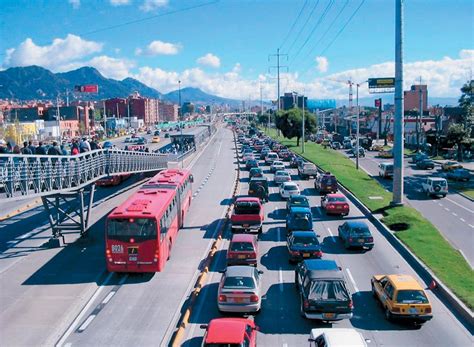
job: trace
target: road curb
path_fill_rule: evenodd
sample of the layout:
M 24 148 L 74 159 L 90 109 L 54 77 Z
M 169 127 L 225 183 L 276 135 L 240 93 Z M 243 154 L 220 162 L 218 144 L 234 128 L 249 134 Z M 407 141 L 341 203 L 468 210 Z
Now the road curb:
M 455 192 L 463 197 L 468 200 L 472 202 L 474 202 L 474 198 L 472 198 L 469 196 L 459 191 L 455 190 L 454 190 Z
M 189 324 L 189 320 L 193 311 L 193 307 L 199 296 L 202 288 L 204 284 L 211 265 L 214 259 L 215 254 L 218 249 L 221 242 L 223 233 L 230 218 L 230 216 L 233 206 L 232 202 L 228 207 L 225 214 L 224 221 L 219 229 L 217 236 L 212 245 L 196 281 L 192 291 L 186 304 L 186 307 L 178 322 L 178 327 L 171 339 L 170 345 L 174 347 L 180 346 L 187 328 Z M 240 169 L 235 132 L 233 132 L 235 151 L 237 155 L 237 172 L 232 195 L 233 199 L 236 195 L 239 187 L 240 177 Z
M 0 222 L 4 221 L 28 210 L 37 207 L 41 202 L 41 198 L 37 198 L 32 202 L 22 206 L 12 212 L 9 213 L 3 216 L 0 216 Z
M 428 286 L 434 281 L 436 287 L 431 291 L 446 304 L 448 304 L 452 311 L 466 328 L 472 333 L 474 330 L 474 316 L 472 311 L 460 300 L 456 296 L 418 257 L 401 242 L 389 228 L 373 215 L 371 211 L 345 187 L 338 182 L 339 189 L 350 199 L 352 203 L 360 209 L 363 213 L 374 225 L 377 229 L 407 262 L 423 280 Z

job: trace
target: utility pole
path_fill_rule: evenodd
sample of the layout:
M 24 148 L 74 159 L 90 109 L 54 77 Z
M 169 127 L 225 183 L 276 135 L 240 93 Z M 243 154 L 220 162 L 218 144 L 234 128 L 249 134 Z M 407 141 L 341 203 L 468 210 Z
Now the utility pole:
M 286 68 L 288 72 L 288 66 L 281 66 L 280 63 L 280 57 L 286 57 L 287 61 L 288 59 L 288 55 L 286 54 L 280 54 L 280 50 L 278 47 L 277 52 L 277 54 L 269 55 L 268 59 L 270 62 L 270 57 L 272 57 L 276 56 L 277 58 L 277 64 L 276 66 L 272 66 L 269 68 L 276 68 L 277 70 L 277 111 L 280 111 L 281 107 L 280 102 L 280 71 L 282 68 Z
M 377 142 L 382 134 L 382 98 L 379 98 L 378 116 L 378 125 Z
M 423 113 L 423 95 L 421 83 L 422 79 L 420 75 L 419 92 L 419 119 L 417 119 L 416 126 L 416 139 L 417 151 L 419 151 L 420 147 L 420 136 L 421 128 Z
M 178 103 L 179 101 L 178 110 L 178 114 L 180 129 L 180 150 L 182 150 L 183 144 L 182 139 L 183 141 L 183 129 L 182 125 L 181 106 L 181 82 L 182 81 L 178 80 Z M 181 157 L 181 169 L 183 169 L 184 165 L 184 159 L 182 155 Z M 212 113 L 211 116 L 212 118 Z
M 107 137 L 107 115 L 106 111 L 105 100 L 103 101 L 104 113 L 104 133 L 106 139 Z
M 353 107 L 353 86 L 354 82 L 351 81 L 353 80 L 348 80 L 347 82 L 349 86 L 349 106 L 348 104 L 350 116 L 349 125 L 349 135 L 353 134 L 352 133 L 352 125 Z
M 404 107 L 403 84 L 403 6 L 404 0 L 396 0 L 396 7 L 395 11 L 396 15 L 395 22 L 396 26 L 395 33 L 395 108 L 394 131 L 394 168 L 392 205 L 403 205 L 403 185 L 404 181 L 403 158 L 404 126 Z
M 303 92 L 302 107 L 302 154 L 306 153 L 305 152 L 305 105 L 304 94 Z
M 358 82 L 356 85 L 356 105 L 357 109 L 356 128 L 356 168 L 358 171 L 359 167 L 359 123 L 360 115 L 359 96 L 359 88 L 360 84 Z
M 60 117 L 59 100 L 59 95 L 58 93 L 57 100 L 57 107 L 56 114 L 58 129 L 58 141 L 61 142 L 61 136 L 60 121 Z

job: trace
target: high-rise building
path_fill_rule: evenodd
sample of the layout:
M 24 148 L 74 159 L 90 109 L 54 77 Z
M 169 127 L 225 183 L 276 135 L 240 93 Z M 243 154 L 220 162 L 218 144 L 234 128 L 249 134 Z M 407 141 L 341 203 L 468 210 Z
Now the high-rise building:
M 280 96 L 280 109 L 284 110 L 288 110 L 295 107 L 302 108 L 304 102 L 304 106 L 306 110 L 307 108 L 307 97 L 293 93 L 285 93 L 284 96 Z
M 421 90 L 423 106 L 423 112 L 428 111 L 428 94 L 427 85 L 412 85 L 409 91 L 404 91 L 404 111 L 408 111 L 419 110 L 420 100 L 420 88 Z
M 171 104 L 160 101 L 159 104 L 159 109 L 160 121 L 177 121 L 178 119 L 178 105 L 176 104 Z

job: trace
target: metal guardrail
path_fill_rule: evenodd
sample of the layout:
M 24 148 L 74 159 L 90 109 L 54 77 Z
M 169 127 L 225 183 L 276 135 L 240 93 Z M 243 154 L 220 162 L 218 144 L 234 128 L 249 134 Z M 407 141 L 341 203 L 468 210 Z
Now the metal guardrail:
M 0 155 L 0 200 L 15 200 L 75 190 L 86 186 L 101 178 L 112 175 L 153 171 L 166 168 L 169 161 L 178 161 L 180 154 L 164 154 L 118 150 L 114 149 L 101 149 L 72 156 L 24 155 L 4 154 Z

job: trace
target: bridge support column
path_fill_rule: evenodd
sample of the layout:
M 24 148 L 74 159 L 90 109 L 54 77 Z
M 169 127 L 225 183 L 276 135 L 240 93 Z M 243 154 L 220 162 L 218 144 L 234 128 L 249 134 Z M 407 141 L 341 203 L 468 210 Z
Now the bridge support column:
M 95 183 L 75 191 L 58 193 L 42 197 L 43 206 L 48 215 L 50 224 L 52 229 L 52 236 L 49 240 L 49 245 L 51 248 L 60 246 L 60 238 L 65 243 L 64 231 L 75 232 L 79 232 L 81 237 L 86 236 L 89 226 L 89 219 L 94 197 L 95 187 Z

